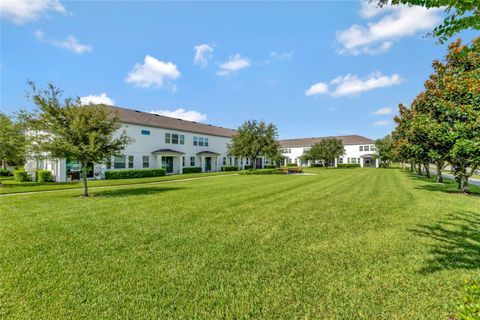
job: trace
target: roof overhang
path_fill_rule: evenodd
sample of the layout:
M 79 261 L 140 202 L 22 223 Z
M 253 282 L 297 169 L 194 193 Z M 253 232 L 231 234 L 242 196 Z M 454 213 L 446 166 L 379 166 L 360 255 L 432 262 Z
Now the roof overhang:
M 159 150 L 152 151 L 152 155 L 172 156 L 180 156 L 185 154 L 185 153 L 178 151 L 170 149 L 157 149 Z
M 364 158 L 371 158 L 377 155 L 373 154 L 364 154 L 366 155 L 362 155 L 359 157 Z
M 197 156 L 208 156 L 215 157 L 220 156 L 220 154 L 212 151 L 202 151 L 197 153 Z

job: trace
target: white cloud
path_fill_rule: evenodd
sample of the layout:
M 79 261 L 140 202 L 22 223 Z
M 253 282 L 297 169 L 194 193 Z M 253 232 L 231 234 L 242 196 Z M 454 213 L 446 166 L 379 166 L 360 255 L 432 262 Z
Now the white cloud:
M 177 109 L 172 111 L 168 110 L 154 110 L 150 111 L 150 113 L 157 114 L 169 117 L 177 118 L 185 120 L 199 122 L 203 122 L 207 120 L 207 115 L 193 110 L 188 111 L 182 108 Z
M 359 14 L 366 19 L 371 19 L 380 15 L 384 15 L 378 21 L 370 22 L 365 26 L 355 24 L 345 30 L 337 32 L 336 42 L 340 45 L 338 52 L 342 54 L 349 54 L 356 55 L 364 53 L 367 54 L 378 54 L 386 52 L 393 46 L 394 42 L 401 38 L 413 36 L 421 31 L 431 31 L 441 20 L 440 13 L 442 8 L 429 9 L 419 6 L 408 6 L 404 5 L 394 6 L 387 5 L 382 8 L 378 8 L 375 4 L 364 1 Z
M 134 66 L 132 71 L 127 75 L 126 82 L 134 84 L 141 87 L 149 87 L 153 86 L 158 87 L 163 87 L 168 81 L 172 81 L 176 79 L 181 75 L 176 65 L 171 62 L 164 62 L 157 59 L 149 55 L 146 55 L 143 64 L 136 63 Z M 176 90 L 175 85 L 172 89 Z
M 2 0 L 0 3 L 0 14 L 2 19 L 6 19 L 12 21 L 17 24 L 24 24 L 28 22 L 37 20 L 39 16 L 44 14 L 49 11 L 54 11 L 62 13 L 66 13 L 65 7 L 61 4 L 59 0 L 34 0 L 36 1 L 28 0 Z
M 388 115 L 393 113 L 393 109 L 390 107 L 384 107 L 386 108 L 381 108 L 374 111 L 373 114 L 374 115 Z
M 388 120 L 378 120 L 380 121 L 375 121 L 373 124 L 373 126 L 386 126 L 391 124 L 392 123 Z
M 304 93 L 309 96 L 329 93 L 331 96 L 336 97 L 358 94 L 362 92 L 384 87 L 400 84 L 402 80 L 398 74 L 394 74 L 390 76 L 384 76 L 379 71 L 364 78 L 359 78 L 355 75 L 349 74 L 345 76 L 339 76 L 332 80 L 328 84 L 320 82 L 313 85 Z M 328 87 L 335 87 L 331 92 Z
M 272 51 L 269 56 L 269 57 L 264 63 L 265 65 L 268 64 L 285 60 L 290 60 L 293 58 L 293 54 L 290 52 L 285 52 L 283 53 L 275 51 Z
M 64 40 L 49 39 L 45 37 L 45 35 L 42 31 L 38 30 L 34 32 L 34 34 L 37 40 L 47 43 L 54 46 L 72 51 L 75 53 L 80 54 L 93 51 L 93 46 L 80 43 L 77 38 L 71 35 L 67 36 Z
M 241 57 L 240 53 L 235 55 L 230 57 L 228 61 L 220 65 L 220 70 L 217 71 L 217 75 L 223 76 L 228 75 L 232 73 L 242 69 L 251 66 L 250 62 L 248 58 Z
M 199 65 L 203 68 L 204 67 L 208 64 L 208 60 L 212 58 L 213 49 L 210 45 L 206 44 L 201 44 L 194 47 L 195 53 L 194 59 L 194 63 L 195 65 Z
M 325 83 L 320 82 L 311 86 L 309 89 L 305 91 L 305 95 L 307 96 L 311 96 L 316 95 L 328 93 L 328 85 Z
M 97 104 L 114 105 L 115 101 L 109 97 L 106 93 L 102 93 L 99 95 L 90 95 L 82 97 L 80 99 L 82 105 L 93 104 Z

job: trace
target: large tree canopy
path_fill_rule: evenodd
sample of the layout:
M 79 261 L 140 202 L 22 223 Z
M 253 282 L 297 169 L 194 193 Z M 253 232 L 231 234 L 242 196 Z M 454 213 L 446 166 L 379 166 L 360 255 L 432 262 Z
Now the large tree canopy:
M 326 138 L 314 144 L 309 150 L 304 153 L 303 158 L 307 160 L 312 160 L 314 161 L 319 160 L 323 160 L 326 165 L 328 165 L 328 162 L 333 162 L 337 158 L 345 153 L 344 147 L 341 139 L 333 138 Z
M 122 151 L 131 140 L 124 132 L 120 132 L 121 124 L 118 117 L 102 105 L 81 105 L 80 100 L 68 98 L 61 100 L 62 91 L 50 83 L 46 90 L 37 90 L 35 83 L 30 83 L 32 90 L 31 98 L 38 108 L 36 111 L 26 116 L 27 122 L 33 142 L 34 152 L 45 154 L 52 158 L 69 158 L 78 160 L 82 163 L 83 176 L 84 196 L 88 196 L 88 191 L 86 175 L 86 167 L 88 162 L 102 163 L 107 161 L 112 156 Z
M 24 164 L 25 160 L 25 143 L 26 143 L 24 131 L 20 123 L 14 121 L 6 115 L 0 112 L 0 157 L 2 168 L 6 168 L 7 165 L 19 165 Z
M 271 123 L 268 124 L 263 121 L 249 120 L 243 123 L 237 130 L 236 134 L 232 138 L 232 143 L 228 145 L 228 151 L 230 155 L 237 157 L 243 157 L 252 159 L 253 163 L 253 169 L 256 169 L 256 159 L 263 155 L 272 159 L 278 158 L 280 153 L 280 146 L 277 140 L 278 134 L 276 126 Z
M 447 15 L 443 22 L 432 31 L 432 35 L 438 38 L 441 43 L 443 43 L 456 34 L 463 30 L 471 28 L 476 30 L 480 30 L 480 1 L 476 0 L 370 0 L 382 6 L 391 4 L 396 5 L 402 4 L 407 5 L 416 5 L 428 8 L 444 8 Z

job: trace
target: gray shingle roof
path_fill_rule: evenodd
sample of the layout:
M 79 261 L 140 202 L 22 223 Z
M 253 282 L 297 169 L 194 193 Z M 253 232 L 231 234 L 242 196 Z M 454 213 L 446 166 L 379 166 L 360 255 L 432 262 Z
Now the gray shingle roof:
M 324 139 L 329 138 L 336 138 L 342 140 L 344 146 L 345 145 L 370 144 L 374 144 L 374 141 L 368 138 L 362 136 L 356 135 L 347 135 L 345 136 L 341 136 L 319 137 L 292 139 L 279 140 L 281 147 L 287 148 L 304 147 L 310 147 Z

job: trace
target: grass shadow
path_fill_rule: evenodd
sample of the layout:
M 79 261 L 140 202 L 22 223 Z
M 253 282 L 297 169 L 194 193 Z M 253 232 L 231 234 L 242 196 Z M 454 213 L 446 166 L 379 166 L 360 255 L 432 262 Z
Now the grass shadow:
M 122 197 L 129 196 L 148 195 L 157 194 L 171 191 L 175 191 L 185 189 L 185 187 L 179 188 L 181 187 L 165 187 L 145 186 L 147 187 L 125 188 L 110 190 L 96 190 L 91 193 L 91 197 Z
M 434 241 L 430 253 L 433 256 L 426 261 L 426 265 L 420 271 L 422 274 L 431 273 L 443 270 L 462 269 L 470 270 L 475 269 L 480 269 L 480 212 L 466 211 L 460 211 L 449 216 L 446 219 L 439 221 L 433 225 L 418 225 L 417 228 L 409 230 L 415 235 L 421 237 L 428 238 Z
M 428 177 L 420 175 L 409 172 L 405 175 L 412 180 L 428 183 L 418 186 L 416 186 L 415 189 L 425 190 L 429 191 L 438 192 L 442 192 L 452 194 L 454 194 L 467 195 L 458 189 L 457 184 L 454 180 L 444 177 L 444 182 L 437 182 L 435 176 Z M 469 185 L 470 192 L 469 196 L 480 196 L 480 187 L 473 185 Z

